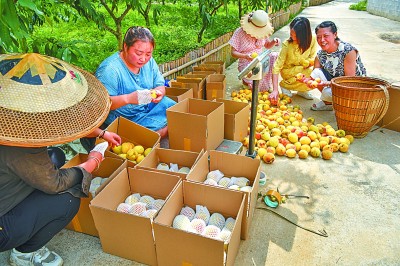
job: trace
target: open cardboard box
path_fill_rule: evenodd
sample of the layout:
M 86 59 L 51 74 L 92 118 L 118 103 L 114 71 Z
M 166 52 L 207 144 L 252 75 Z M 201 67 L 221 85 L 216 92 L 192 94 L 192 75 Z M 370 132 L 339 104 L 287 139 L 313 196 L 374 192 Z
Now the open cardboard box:
M 72 220 L 66 227 L 67 229 L 87 234 L 94 236 L 98 236 L 98 232 L 95 226 L 93 218 L 89 208 L 89 204 L 93 197 L 90 192 L 87 198 L 81 198 L 80 208 L 78 212 Z M 95 194 L 98 195 L 102 190 L 116 175 L 127 167 L 126 160 L 122 160 L 122 158 L 108 158 L 106 157 L 101 163 L 98 169 L 92 173 L 93 178 L 98 177 L 107 178 L 105 182 L 97 189 Z M 70 168 L 78 165 L 86 161 L 88 156 L 87 154 L 78 153 L 61 168 Z
M 149 265 L 157 265 L 156 253 L 152 225 L 153 221 L 149 218 L 120 212 L 116 211 L 119 204 L 125 201 L 128 196 L 134 193 L 140 193 L 141 196 L 146 195 L 151 196 L 155 199 L 163 199 L 167 201 L 172 191 L 176 189 L 181 180 L 178 176 L 132 168 L 128 168 L 122 171 L 104 188 L 102 192 L 91 201 L 90 207 L 99 236 L 103 251 L 121 257 Z
M 223 61 L 206 61 L 197 66 L 194 66 L 193 68 L 193 72 L 196 71 L 215 71 L 217 75 L 218 74 L 224 74 L 225 72 L 225 62 Z
M 240 192 L 246 194 L 245 208 L 243 214 L 241 237 L 244 240 L 248 238 L 249 234 L 249 230 L 254 213 L 257 200 L 261 167 L 261 161 L 258 159 L 254 159 L 241 155 L 234 154 L 217 151 L 210 151 L 204 153 L 193 168 L 190 175 L 187 178 L 188 181 L 203 183 L 206 179 L 208 173 L 215 170 L 219 170 L 227 177 L 245 177 L 250 180 L 250 185 L 252 188 L 250 192 Z M 217 187 L 222 190 L 232 190 L 232 189 Z
M 188 75 L 192 74 L 201 75 L 205 75 L 205 77 L 211 74 L 216 74 L 216 71 L 210 70 L 208 71 L 194 71 L 187 73 Z
M 193 98 L 193 90 L 189 88 L 189 89 L 184 88 L 172 87 L 167 87 L 165 88 L 166 92 L 166 96 L 175 101 L 175 102 L 179 102 L 184 100 L 185 99 L 189 98 Z
M 233 265 L 239 248 L 240 242 L 241 220 L 243 216 L 245 200 L 243 194 L 237 191 L 231 190 L 222 190 L 218 188 L 197 183 L 182 181 L 169 198 L 156 218 L 153 225 L 156 242 L 157 259 L 159 265 L 224 265 L 224 252 L 226 252 L 226 265 Z M 231 217 L 236 220 L 229 243 L 225 245 L 224 241 L 210 238 L 197 234 L 174 228 L 172 226 L 174 218 L 179 214 L 182 207 L 189 206 L 195 210 L 197 205 L 206 206 L 211 214 L 217 212 L 221 214 L 226 218 Z
M 167 114 L 169 138 L 169 147 L 172 149 L 199 152 L 202 150 L 211 150 L 217 148 L 223 140 L 224 136 L 224 110 L 223 103 L 219 102 L 190 98 L 178 103 L 167 109 Z
M 246 103 L 223 99 L 216 99 L 216 101 L 224 103 L 224 138 L 230 140 L 242 142 L 244 138 L 248 135 L 248 126 L 249 122 L 250 106 Z
M 213 100 L 217 98 L 223 98 L 225 97 L 226 89 L 226 78 L 225 74 L 211 74 L 213 75 L 209 75 L 206 79 L 206 99 L 209 100 Z
M 187 167 L 190 169 L 194 166 L 198 159 L 203 155 L 204 151 L 196 152 L 169 149 L 159 148 L 154 148 L 137 167 L 139 169 L 143 169 L 153 171 L 158 171 L 169 174 L 168 173 L 179 176 L 183 180 L 185 180 L 188 174 L 179 172 L 173 172 L 166 170 L 157 170 L 157 166 L 161 163 L 165 163 L 169 165 L 172 163 L 178 165 L 179 169 L 183 167 Z
M 156 132 L 146 128 L 123 117 L 118 117 L 105 129 L 108 131 L 113 132 L 117 134 L 121 137 L 122 143 L 126 142 L 130 142 L 136 145 L 141 145 L 145 148 L 153 148 L 159 145 L 160 139 L 160 135 Z M 108 149 L 105 153 L 105 157 L 121 158 L 119 155 L 115 153 Z M 128 167 L 132 167 L 136 166 L 136 164 L 128 160 Z M 96 144 L 105 141 L 102 139 L 97 139 Z
M 206 86 L 205 78 L 189 78 L 182 76 L 178 76 L 176 79 L 176 81 L 185 84 L 184 86 L 188 88 L 192 88 L 193 90 L 193 96 L 194 98 L 203 99 L 204 97 L 205 86 Z

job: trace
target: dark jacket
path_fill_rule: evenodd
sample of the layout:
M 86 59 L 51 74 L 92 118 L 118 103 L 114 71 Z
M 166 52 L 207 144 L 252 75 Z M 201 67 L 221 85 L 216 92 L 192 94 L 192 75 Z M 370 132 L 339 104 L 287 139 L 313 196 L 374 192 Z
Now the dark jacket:
M 48 155 L 47 147 L 35 148 L 16 147 L 0 145 L 0 217 L 9 211 L 36 189 L 40 190 L 46 193 L 51 194 L 63 193 L 68 192 L 77 197 L 87 197 L 92 175 L 80 167 L 76 167 L 65 169 L 56 169 Z

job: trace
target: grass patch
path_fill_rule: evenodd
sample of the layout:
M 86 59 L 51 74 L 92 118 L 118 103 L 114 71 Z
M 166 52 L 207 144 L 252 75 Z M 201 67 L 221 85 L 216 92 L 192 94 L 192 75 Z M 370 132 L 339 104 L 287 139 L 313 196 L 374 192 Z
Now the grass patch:
M 359 1 L 359 2 L 355 4 L 351 4 L 349 8 L 350 10 L 365 11 L 367 10 L 367 0 L 363 0 Z

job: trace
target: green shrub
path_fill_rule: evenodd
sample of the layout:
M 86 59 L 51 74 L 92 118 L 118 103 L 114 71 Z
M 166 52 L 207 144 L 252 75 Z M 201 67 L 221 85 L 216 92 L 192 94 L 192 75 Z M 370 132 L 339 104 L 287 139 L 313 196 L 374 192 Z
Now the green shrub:
M 366 11 L 367 9 L 367 0 L 363 0 L 359 1 L 359 2 L 355 4 L 351 4 L 349 8 L 350 8 L 350 10 Z

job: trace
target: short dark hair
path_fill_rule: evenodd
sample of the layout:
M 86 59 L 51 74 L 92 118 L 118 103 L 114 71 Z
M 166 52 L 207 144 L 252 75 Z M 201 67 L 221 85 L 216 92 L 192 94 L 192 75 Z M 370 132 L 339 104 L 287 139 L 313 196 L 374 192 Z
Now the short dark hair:
M 149 29 L 139 26 L 132 26 L 126 31 L 123 42 L 127 47 L 128 48 L 134 45 L 134 43 L 138 41 L 149 42 L 153 45 L 153 48 L 155 48 L 155 41 L 153 36 Z
M 315 31 L 316 35 L 318 31 L 318 30 L 322 28 L 327 28 L 329 27 L 331 32 L 335 34 L 336 32 L 337 34 L 337 28 L 334 22 L 330 21 L 323 21 L 323 22 L 316 26 Z M 337 36 L 335 40 L 340 40 Z
M 312 36 L 310 23 L 308 19 L 304 17 L 297 17 L 292 20 L 292 21 L 289 26 L 289 27 L 295 31 L 297 39 L 297 42 L 302 53 L 308 49 L 310 47 L 312 39 Z M 290 37 L 289 42 L 293 41 Z

